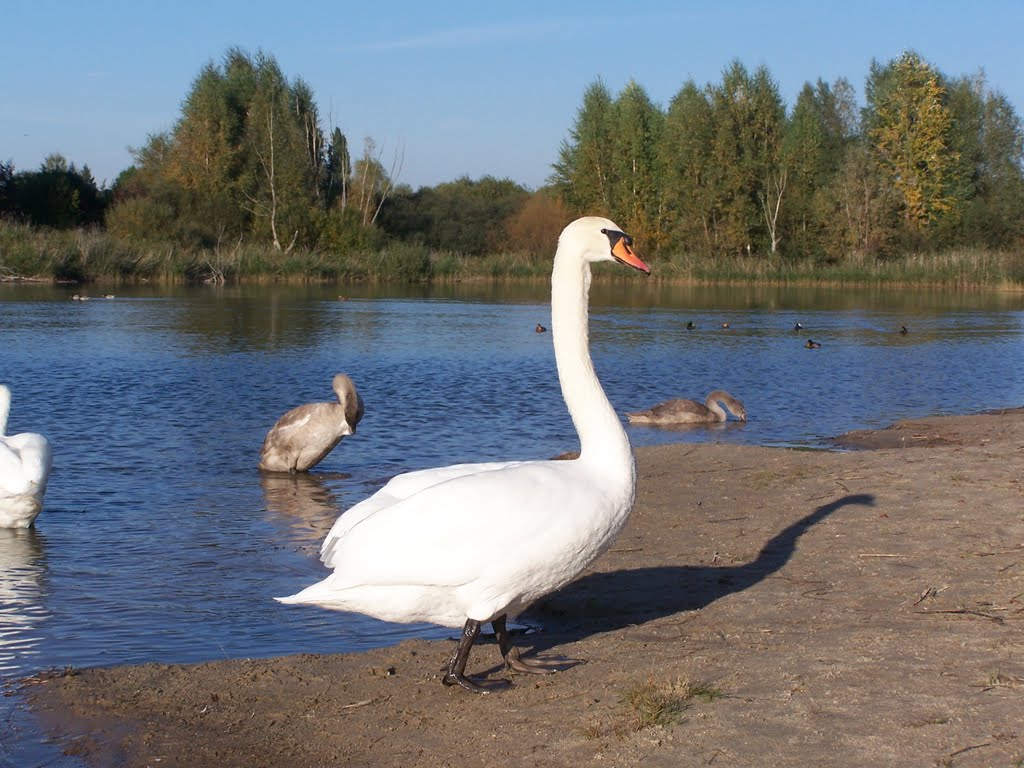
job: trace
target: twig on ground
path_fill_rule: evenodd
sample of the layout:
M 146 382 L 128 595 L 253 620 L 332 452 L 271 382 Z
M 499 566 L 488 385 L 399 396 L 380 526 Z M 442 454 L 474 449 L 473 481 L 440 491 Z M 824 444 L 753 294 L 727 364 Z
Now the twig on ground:
M 340 706 L 340 709 L 345 710 L 352 710 L 366 706 L 367 706 L 375 702 L 375 699 L 370 699 L 364 700 Z
M 995 616 L 980 611 L 964 608 L 957 609 L 921 610 L 913 612 L 915 613 L 928 615 L 935 614 L 958 614 L 962 615 L 975 616 L 986 619 L 998 624 L 1004 624 L 1004 618 L 999 616 Z
M 886 553 L 859 553 L 858 556 L 868 558 L 899 558 L 904 556 L 900 554 Z

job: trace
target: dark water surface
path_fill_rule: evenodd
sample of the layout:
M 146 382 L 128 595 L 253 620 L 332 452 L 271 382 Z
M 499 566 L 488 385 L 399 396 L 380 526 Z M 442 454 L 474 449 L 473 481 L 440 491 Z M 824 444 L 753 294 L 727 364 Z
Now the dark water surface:
M 326 575 L 315 556 L 320 541 L 336 517 L 399 471 L 465 461 L 548 457 L 576 447 L 573 428 L 560 397 L 549 335 L 534 331 L 537 322 L 549 325 L 546 283 L 527 285 L 463 285 L 405 290 L 346 287 L 294 287 L 131 289 L 110 300 L 70 301 L 71 289 L 0 285 L 0 378 L 14 393 L 8 433 L 33 430 L 49 437 L 56 459 L 44 510 L 32 531 L 0 531 L 0 675 L 7 682 L 48 667 L 191 661 L 366 649 L 414 635 L 447 636 L 447 631 L 425 626 L 395 626 L 360 617 L 273 602 Z M 829 436 L 911 417 L 1024 405 L 1024 297 L 1018 294 L 662 286 L 638 278 L 593 286 L 590 341 L 596 367 L 612 402 L 622 412 L 644 408 L 672 396 L 700 397 L 722 387 L 745 402 L 750 421 L 744 425 L 676 430 L 629 427 L 634 445 L 702 441 L 817 447 Z M 329 399 L 331 376 L 349 372 L 363 395 L 367 412 L 356 436 L 346 439 L 308 478 L 266 478 L 255 469 L 262 437 L 280 414 L 300 403 Z M 16 695 L 0 699 L 0 765 L 74 765 L 43 741 Z M 819 350 L 804 349 L 808 337 L 822 343 Z

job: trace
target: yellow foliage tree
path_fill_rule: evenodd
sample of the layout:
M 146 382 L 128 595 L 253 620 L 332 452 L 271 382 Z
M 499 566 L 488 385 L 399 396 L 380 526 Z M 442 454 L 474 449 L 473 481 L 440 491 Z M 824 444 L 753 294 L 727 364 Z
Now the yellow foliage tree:
M 950 148 L 951 115 L 945 104 L 945 91 L 940 74 L 913 52 L 907 52 L 883 68 L 873 63 L 868 83 L 868 137 L 880 166 L 899 196 L 904 221 L 913 228 L 921 229 L 944 215 L 958 215 L 955 196 L 952 192 L 953 178 L 958 166 L 958 154 Z

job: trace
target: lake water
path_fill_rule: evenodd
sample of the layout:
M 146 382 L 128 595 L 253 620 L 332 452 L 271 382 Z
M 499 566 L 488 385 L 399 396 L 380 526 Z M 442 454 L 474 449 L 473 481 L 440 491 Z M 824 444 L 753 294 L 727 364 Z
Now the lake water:
M 7 682 L 43 668 L 203 660 L 366 649 L 414 635 L 447 636 L 451 633 L 427 626 L 397 627 L 361 617 L 273 602 L 326 575 L 316 556 L 320 540 L 338 515 L 403 470 L 467 461 L 548 457 L 576 447 L 573 427 L 560 398 L 549 334 L 535 333 L 536 323 L 549 324 L 546 284 L 463 284 L 437 288 L 305 287 L 134 288 L 110 300 L 70 301 L 71 288 L 0 285 L 0 378 L 14 393 L 8 433 L 33 430 L 50 438 L 56 459 L 43 513 L 31 531 L 0 530 L 0 675 Z M 637 277 L 593 286 L 590 341 L 596 368 L 616 409 L 626 413 L 678 395 L 697 399 L 722 387 L 746 403 L 747 424 L 681 430 L 629 427 L 634 445 L 700 440 L 815 448 L 841 432 L 932 414 L 969 412 L 1024 405 L 1024 297 L 1019 293 L 890 292 L 878 290 L 667 286 Z M 279 415 L 301 403 L 329 399 L 331 376 L 349 372 L 366 402 L 365 420 L 308 478 L 262 478 L 255 466 L 263 436 Z M 75 765 L 42 739 L 17 695 L 0 699 L 0 765 Z M 819 350 L 804 349 L 808 337 L 822 343 Z

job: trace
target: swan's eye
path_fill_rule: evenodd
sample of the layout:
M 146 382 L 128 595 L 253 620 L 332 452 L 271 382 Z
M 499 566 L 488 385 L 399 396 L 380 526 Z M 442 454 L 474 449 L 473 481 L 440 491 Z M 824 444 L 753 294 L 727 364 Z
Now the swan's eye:
M 621 239 L 627 246 L 632 246 L 633 241 L 630 236 L 620 231 L 614 230 L 610 230 L 605 228 L 600 231 L 608 237 L 612 251 Z

